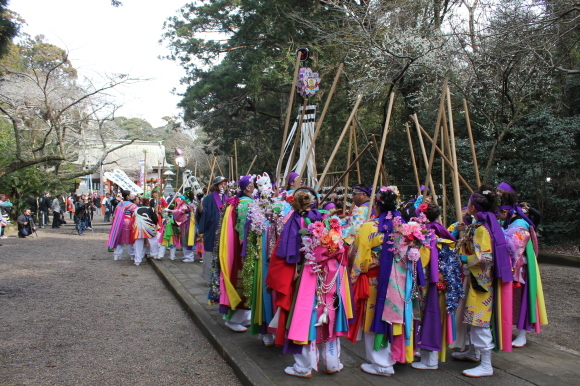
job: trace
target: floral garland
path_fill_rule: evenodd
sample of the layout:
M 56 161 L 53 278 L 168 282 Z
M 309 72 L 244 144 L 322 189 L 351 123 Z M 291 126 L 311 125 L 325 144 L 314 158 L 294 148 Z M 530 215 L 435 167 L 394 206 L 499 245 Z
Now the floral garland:
M 462 271 L 459 256 L 455 251 L 450 249 L 447 245 L 444 245 L 439 253 L 439 270 L 444 280 L 443 286 L 438 286 L 438 288 L 445 290 L 446 304 L 447 313 L 452 313 L 457 309 L 459 300 L 465 298 L 461 277 L 462 275 Z
M 284 202 L 276 198 L 263 198 L 256 199 L 248 205 L 248 213 L 246 218 L 250 223 L 247 237 L 246 254 L 241 274 L 241 278 L 243 283 L 243 294 L 245 298 L 245 305 L 250 308 L 253 295 L 254 285 L 254 277 L 256 265 L 259 260 L 262 253 L 262 235 L 264 231 L 273 229 L 278 230 L 283 228 L 283 222 L 282 209 Z
M 306 219 L 307 227 L 300 230 L 302 237 L 302 243 L 303 247 L 301 249 L 305 255 L 306 262 L 305 264 L 310 266 L 312 271 L 317 274 L 321 272 L 321 267 L 315 260 L 314 252 L 317 247 L 321 246 L 327 249 L 329 253 L 335 253 L 343 247 L 342 230 L 339 218 L 333 217 L 320 221 L 310 222 L 310 220 Z
M 254 285 L 254 276 L 256 265 L 259 259 L 259 255 L 261 251 L 261 237 L 256 231 L 250 231 L 247 239 L 246 254 L 241 275 L 243 283 L 243 295 L 245 299 L 244 306 L 251 308 Z
M 336 310 L 339 306 L 340 287 L 341 285 L 339 274 L 341 270 L 337 270 L 333 278 L 329 279 L 323 270 L 323 266 L 316 262 L 315 250 L 320 247 L 325 248 L 329 254 L 335 253 L 343 249 L 342 227 L 338 218 L 333 216 L 322 221 L 311 222 L 307 217 L 305 220 L 307 227 L 299 231 L 302 235 L 302 249 L 306 260 L 305 267 L 309 265 L 311 270 L 317 277 L 317 284 L 316 288 L 317 302 L 317 306 L 324 306 L 323 311 L 314 327 L 329 323 L 328 310 Z M 335 291 L 331 304 L 325 302 L 325 295 L 332 291 Z
M 420 255 L 419 248 L 423 247 L 431 249 L 430 239 L 435 235 L 426 227 L 427 217 L 422 213 L 417 217 L 413 217 L 410 222 L 406 223 L 402 222 L 400 217 L 395 217 L 389 212 L 386 219 L 393 218 L 393 231 L 389 238 L 388 244 L 394 244 L 396 238 L 399 242 L 398 248 L 401 256 L 406 256 L 411 263 L 409 268 L 412 272 L 413 282 L 410 299 L 405 299 L 406 304 L 413 299 L 420 298 L 417 286 L 417 263 L 420 259 Z M 395 248 L 390 248 L 389 251 L 395 251 Z
M 386 218 L 389 219 L 393 218 L 393 231 L 391 235 L 391 239 L 388 243 L 393 245 L 393 240 L 397 235 L 401 236 L 401 245 L 399 246 L 403 255 L 406 254 L 409 259 L 414 262 L 418 261 L 420 257 L 418 249 L 422 247 L 431 248 L 430 239 L 433 236 L 431 231 L 425 225 L 427 221 L 426 217 L 422 212 L 419 217 L 414 217 L 407 223 L 402 222 L 400 217 L 393 217 L 390 211 Z M 394 251 L 394 247 L 389 250 Z
M 248 217 L 248 221 L 250 221 L 250 231 L 261 232 L 267 229 L 270 224 L 276 223 L 278 229 L 282 229 L 283 225 L 283 220 L 282 211 L 285 202 L 277 198 L 262 198 L 260 199 L 256 199 L 248 206 L 249 212 Z

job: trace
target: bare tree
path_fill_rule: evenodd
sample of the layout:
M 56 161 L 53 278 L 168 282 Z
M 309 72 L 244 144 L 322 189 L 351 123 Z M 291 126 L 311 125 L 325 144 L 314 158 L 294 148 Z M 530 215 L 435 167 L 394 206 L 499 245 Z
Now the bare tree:
M 130 84 L 140 80 L 123 75 L 106 78 L 100 86 L 86 80 L 82 86 L 78 84 L 76 72 L 72 67 L 65 51 L 38 40 L 31 41 L 27 51 L 20 47 L 22 61 L 11 65 L 3 64 L 2 69 L 3 74 L 0 80 L 0 112 L 3 118 L 10 121 L 15 148 L 13 161 L 0 166 L 0 177 L 29 166 L 49 163 L 54 166 L 73 161 L 78 157 L 78 149 L 75 145 L 86 129 L 95 121 L 108 120 L 118 107 L 107 101 L 107 91 L 124 84 Z M 87 173 L 86 169 L 78 174 L 68 172 L 66 176 L 71 178 Z M 101 131 L 101 139 L 106 142 L 105 132 Z M 104 146 L 104 153 L 112 150 Z

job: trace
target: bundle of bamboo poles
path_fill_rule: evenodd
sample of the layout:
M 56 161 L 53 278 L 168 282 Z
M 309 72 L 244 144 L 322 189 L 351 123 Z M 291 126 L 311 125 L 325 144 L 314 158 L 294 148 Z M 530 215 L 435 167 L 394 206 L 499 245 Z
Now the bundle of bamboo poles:
M 421 181 L 415 155 L 411 129 L 409 123 L 405 124 L 416 185 L 419 193 L 425 196 L 429 189 L 437 205 L 438 199 L 435 183 L 432 174 L 436 153 L 441 157 L 441 193 L 443 213 L 443 221 L 446 222 L 447 198 L 447 183 L 446 176 L 448 171 L 451 178 L 456 221 L 461 221 L 461 184 L 471 192 L 474 190 L 459 172 L 450 89 L 446 78 L 444 82 L 433 138 L 429 135 L 421 125 L 417 114 L 412 114 L 411 119 L 415 127 L 423 161 L 425 167 L 424 190 L 420 192 Z M 339 183 L 344 180 L 345 198 L 349 185 L 349 174 L 352 169 L 357 168 L 358 183 L 361 183 L 360 170 L 360 159 L 373 142 L 378 159 L 374 175 L 370 206 L 372 206 L 379 181 L 385 184 L 389 184 L 383 163 L 388 134 L 391 127 L 391 117 L 396 94 L 392 92 L 389 98 L 387 113 L 379 145 L 373 136 L 363 151 L 358 152 L 358 148 L 356 128 L 356 115 L 363 98 L 363 94 L 357 97 L 348 119 L 340 134 L 315 188 L 316 192 L 320 192 L 338 151 L 342 145 L 343 141 L 348 131 L 347 169 L 326 193 L 325 199 L 329 196 Z M 292 87 L 287 108 L 281 152 L 276 172 L 276 180 L 281 184 L 281 172 L 284 156 L 284 147 L 287 141 L 288 131 L 293 105 L 297 77 L 301 61 L 297 57 Z M 338 69 L 321 115 L 315 126 L 315 132 L 306 154 L 308 159 L 314 148 L 315 142 L 319 134 L 331 100 L 334 95 L 343 67 L 342 63 Z M 478 167 L 467 103 L 464 99 L 463 104 L 470 141 L 477 186 L 481 184 L 479 176 Z M 301 131 L 301 126 L 305 109 L 304 107 L 296 129 L 295 150 Z M 294 150 L 288 160 L 291 169 L 295 157 Z M 298 174 L 302 177 L 306 167 L 305 162 Z M 428 154 L 425 139 L 432 145 Z M 308 100 L 304 99 L 303 107 L 307 105 Z M 356 159 L 351 163 L 351 155 Z

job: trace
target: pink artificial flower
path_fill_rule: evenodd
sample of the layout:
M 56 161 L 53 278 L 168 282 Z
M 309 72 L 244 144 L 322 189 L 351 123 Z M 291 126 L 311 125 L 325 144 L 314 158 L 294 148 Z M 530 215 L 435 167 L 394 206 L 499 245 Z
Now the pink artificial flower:
M 317 222 L 311 223 L 308 227 L 309 231 L 316 237 L 319 238 L 323 237 L 327 232 L 326 233 L 326 229 L 324 226 L 320 221 L 315 221 Z
M 329 222 L 331 229 L 336 230 L 338 230 L 340 227 L 340 221 L 336 218 L 331 218 L 329 221 Z

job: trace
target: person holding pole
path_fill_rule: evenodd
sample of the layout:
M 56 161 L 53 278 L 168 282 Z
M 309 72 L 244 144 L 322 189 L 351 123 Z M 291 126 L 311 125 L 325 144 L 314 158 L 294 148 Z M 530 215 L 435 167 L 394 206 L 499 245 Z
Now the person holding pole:
M 477 222 L 468 226 L 464 236 L 459 242 L 459 250 L 469 269 L 471 279 L 467 291 L 463 322 L 468 326 L 468 332 L 471 344 L 466 351 L 452 353 L 452 357 L 458 360 L 480 362 L 479 366 L 462 372 L 469 377 L 484 377 L 493 375 L 492 360 L 492 351 L 495 347 L 503 351 L 511 351 L 511 299 L 504 298 L 505 293 L 504 288 L 511 286 L 514 278 L 503 232 L 495 213 L 497 208 L 497 195 L 495 190 L 492 186 L 483 184 L 469 197 L 468 212 L 475 217 Z M 509 327 L 509 342 L 505 342 L 506 334 L 502 332 Z
M 294 354 L 295 365 L 285 368 L 285 374 L 309 379 L 313 370 L 318 371 L 318 344 L 322 343 L 323 357 L 328 375 L 342 371 L 343 365 L 340 361 L 340 345 L 339 336 L 348 336 L 348 320 L 353 318 L 349 282 L 346 269 L 346 259 L 342 243 L 340 220 L 335 217 L 326 218 L 318 209 L 318 200 L 314 189 L 302 187 L 295 191 L 292 203 L 293 211 L 285 224 L 274 252 L 271 257 L 266 283 L 276 294 L 275 301 L 278 306 L 276 344 L 284 344 L 283 352 Z
M 378 191 L 374 204 L 374 208 L 378 216 L 361 225 L 354 243 L 355 257 L 350 276 L 356 310 L 355 322 L 350 325 L 349 339 L 354 343 L 364 337 L 366 352 L 366 358 L 370 363 L 361 364 L 361 370 L 367 373 L 382 376 L 390 376 L 394 374 L 393 366 L 396 362 L 393 358 L 391 350 L 392 346 L 388 338 L 393 327 L 382 319 L 383 310 L 385 306 L 386 295 L 390 284 L 394 255 L 393 247 L 389 244 L 390 240 L 390 235 L 393 230 L 393 217 L 401 217 L 397 210 L 398 196 L 394 189 L 383 187 Z
M 197 206 L 195 192 L 191 187 L 186 187 L 183 198 L 178 201 L 174 210 L 172 210 L 174 221 L 180 227 L 181 243 L 184 257 L 183 262 L 194 262 L 194 250 L 196 237 L 195 212 Z
M 198 225 L 198 232 L 203 235 L 204 250 L 203 261 L 203 269 L 202 274 L 204 278 L 209 281 L 211 277 L 212 264 L 212 260 L 214 249 L 215 237 L 220 217 L 220 213 L 227 199 L 226 189 L 228 180 L 222 176 L 217 176 L 213 181 L 208 194 L 202 199 L 197 208 L 196 213 L 196 221 Z
M 132 229 L 132 225 L 134 213 L 138 206 L 133 203 L 135 198 L 134 194 L 128 190 L 123 190 L 121 191 L 123 201 L 117 205 L 114 214 L 114 219 L 111 228 L 107 245 L 110 250 L 114 250 L 114 260 L 121 260 L 125 245 L 128 246 L 130 256 L 133 257 L 135 255 L 134 244 L 134 239 Z
M 216 267 L 212 272 L 212 277 L 210 281 L 212 285 L 209 296 L 210 302 L 220 304 L 220 313 L 224 314 L 225 324 L 229 329 L 235 332 L 247 332 L 245 325 L 250 325 L 250 311 L 245 305 L 245 299 L 243 287 L 243 281 L 240 277 L 243 266 L 243 246 L 247 244 L 247 237 L 246 224 L 250 205 L 253 201 L 254 182 L 252 176 L 243 176 L 237 183 L 240 189 L 236 196 L 228 200 L 224 209 L 220 228 L 217 234 L 218 240 L 216 253 L 214 258 L 219 261 L 219 272 Z M 219 282 L 219 293 L 213 284 Z
M 514 317 L 513 322 L 518 330 L 517 336 L 512 342 L 513 347 L 522 348 L 527 342 L 526 332 L 530 331 L 541 332 L 541 326 L 548 323 L 542 284 L 539 267 L 537 260 L 538 250 L 537 237 L 534 224 L 517 203 L 517 194 L 512 186 L 502 181 L 502 190 L 498 218 L 503 224 L 505 230 L 508 249 L 513 266 L 514 277 L 513 292 L 513 303 Z
M 423 247 L 421 249 L 423 268 L 426 284 L 423 288 L 427 290 L 424 305 L 421 310 L 420 329 L 418 335 L 417 347 L 421 350 L 421 358 L 419 362 L 412 362 L 412 368 L 426 370 L 437 370 L 439 359 L 445 361 L 447 345 L 453 342 L 456 333 L 454 319 L 455 313 L 461 299 L 465 296 L 461 279 L 462 271 L 460 259 L 455 250 L 456 238 L 437 220 L 440 216 L 440 207 L 434 203 L 420 205 L 418 209 L 419 213 L 425 215 L 427 221 L 426 225 L 434 237 L 430 237 L 430 249 Z
M 355 207 L 352 212 L 352 214 L 347 220 L 347 226 L 343 236 L 344 236 L 344 240 L 348 245 L 352 245 L 362 224 L 367 220 L 369 208 L 371 191 L 372 191 L 372 186 L 367 186 L 363 184 L 358 184 L 353 187 L 353 203 Z

